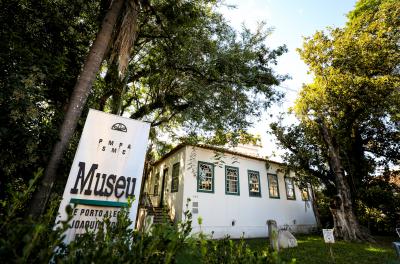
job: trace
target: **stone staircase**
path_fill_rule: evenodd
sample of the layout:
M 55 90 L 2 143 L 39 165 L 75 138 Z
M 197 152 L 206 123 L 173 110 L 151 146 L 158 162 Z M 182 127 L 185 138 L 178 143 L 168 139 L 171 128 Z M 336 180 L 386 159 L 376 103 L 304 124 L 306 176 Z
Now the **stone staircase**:
M 151 199 L 149 194 L 148 193 L 144 193 L 141 203 L 141 207 L 143 207 L 147 209 L 147 214 L 153 216 L 153 224 L 157 224 L 168 223 L 172 225 L 174 224 L 174 223 L 169 214 L 170 209 L 166 206 L 154 206 Z
M 153 209 L 152 213 L 154 217 L 153 220 L 153 224 L 169 223 L 169 224 L 173 225 L 173 221 L 171 219 L 169 215 L 169 211 L 167 208 L 161 207 L 153 207 Z

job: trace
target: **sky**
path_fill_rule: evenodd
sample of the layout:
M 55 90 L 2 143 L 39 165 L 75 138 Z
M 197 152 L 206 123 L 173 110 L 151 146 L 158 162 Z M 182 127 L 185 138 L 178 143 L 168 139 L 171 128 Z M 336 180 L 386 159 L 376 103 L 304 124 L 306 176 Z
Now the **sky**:
M 225 0 L 225 6 L 220 7 L 220 11 L 235 29 L 240 30 L 243 24 L 254 31 L 258 22 L 262 21 L 266 22 L 267 27 L 272 27 L 274 30 L 267 43 L 272 48 L 285 44 L 289 51 L 278 60 L 278 65 L 273 69 L 280 74 L 287 74 L 292 78 L 284 82 L 276 89 L 287 93 L 281 104 L 276 104 L 265 112 L 260 122 L 257 122 L 250 132 L 261 135 L 263 148 L 260 154 L 264 156 L 268 156 L 274 160 L 281 160 L 279 156 L 283 151 L 278 149 L 275 143 L 273 136 L 266 134 L 269 128 L 268 124 L 276 119 L 280 112 L 287 112 L 288 108 L 292 106 L 303 83 L 308 83 L 312 81 L 312 76 L 307 73 L 307 66 L 302 62 L 296 49 L 302 47 L 303 37 L 312 36 L 316 31 L 326 29 L 326 27 L 343 27 L 346 22 L 346 14 L 354 8 L 356 0 L 241 0 Z M 285 120 L 285 124 L 295 122 L 294 116 L 288 116 Z M 229 8 L 228 5 L 233 5 L 237 7 Z

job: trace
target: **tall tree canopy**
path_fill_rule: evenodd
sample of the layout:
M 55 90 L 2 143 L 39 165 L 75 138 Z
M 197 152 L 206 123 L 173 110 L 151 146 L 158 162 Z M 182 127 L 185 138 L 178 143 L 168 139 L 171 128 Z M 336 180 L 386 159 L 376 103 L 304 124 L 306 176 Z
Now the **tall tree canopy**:
M 14 180 L 28 180 L 39 167 L 44 167 L 49 155 L 51 145 L 57 133 L 58 124 L 68 103 L 68 99 L 90 44 L 98 27 L 98 18 L 101 9 L 99 1 L 76 1 L 72 4 L 66 1 L 5 1 L 0 2 L 0 22 L 2 26 L 0 33 L 0 93 L 0 187 L 0 198 L 5 194 L 6 185 Z
M 46 163 L 52 157 L 38 193 L 33 202 L 40 212 L 58 175 L 56 170 L 67 147 L 74 148 L 70 140 L 78 123 L 77 136 L 81 128 L 78 122 L 81 112 L 90 107 L 149 121 L 155 126 L 181 126 L 187 134 L 204 132 L 222 134 L 232 131 L 239 136 L 251 122 L 251 117 L 257 116 L 263 107 L 280 98 L 279 94 L 270 87 L 285 78 L 274 73 L 272 69 L 278 56 L 285 52 L 285 46 L 272 50 L 265 44 L 270 31 L 261 25 L 255 33 L 244 28 L 241 33 L 235 32 L 217 11 L 219 1 L 169 0 L 147 1 L 126 0 L 82 1 L 67 2 L 59 1 L 41 1 L 36 5 L 22 1 L 3 1 L 1 19 L 10 26 L 2 31 L 2 38 L 9 41 L 2 42 L 1 59 L 7 63 L 1 65 L 3 74 L 1 84 L 7 89 L 2 89 L 1 106 L 5 113 L 1 131 L 1 142 L 7 144 L 1 159 L 2 169 L 6 177 L 1 180 L 2 186 L 18 179 L 28 180 L 38 167 L 45 167 Z M 108 30 L 107 41 L 99 42 L 105 28 Z M 56 132 L 63 118 L 64 122 L 59 133 Z M 114 13 L 114 22 L 110 23 L 110 13 Z M 57 142 L 52 155 L 50 146 Z M 92 54 L 83 62 L 87 53 Z M 78 81 L 74 87 L 74 83 L 79 74 Z M 99 53 L 98 44 L 102 46 Z
M 162 2 L 154 5 L 152 11 L 157 14 L 153 20 L 148 21 L 143 18 L 144 23 L 139 25 L 139 30 L 122 88 L 118 91 L 120 95 L 119 111 L 113 111 L 121 114 L 129 112 L 131 117 L 149 120 L 154 126 L 175 121 L 180 125 L 205 130 L 223 129 L 228 130 L 244 128 L 249 125 L 250 116 L 258 115 L 261 109 L 280 97 L 270 86 L 278 83 L 285 77 L 274 74 L 271 68 L 276 62 L 276 58 L 286 50 L 283 46 L 271 51 L 265 44 L 270 31 L 261 24 L 254 34 L 245 28 L 239 35 L 230 27 L 221 15 L 215 12 L 215 6 L 199 1 L 182 3 L 178 5 L 174 2 Z M 101 95 L 100 108 L 110 105 L 111 110 L 115 104 L 113 91 L 106 91 Z M 103 85 L 118 82 L 115 77 L 116 72 L 109 67 Z
M 338 236 L 353 240 L 368 238 L 358 224 L 354 211 L 354 202 L 360 192 L 364 191 L 368 179 L 379 165 L 389 169 L 392 165 L 399 165 L 400 155 L 400 35 L 400 5 L 395 1 L 380 1 L 360 0 L 349 16 L 349 21 L 343 29 L 338 28 L 316 33 L 311 38 L 306 38 L 303 48 L 298 51 L 314 76 L 313 83 L 304 85 L 294 108 L 296 114 L 300 121 L 300 126 L 285 129 L 277 124 L 273 124 L 273 129 L 281 143 L 291 151 L 288 158 L 299 171 L 309 173 L 321 179 L 328 188 L 335 191 L 336 196 L 331 208 Z

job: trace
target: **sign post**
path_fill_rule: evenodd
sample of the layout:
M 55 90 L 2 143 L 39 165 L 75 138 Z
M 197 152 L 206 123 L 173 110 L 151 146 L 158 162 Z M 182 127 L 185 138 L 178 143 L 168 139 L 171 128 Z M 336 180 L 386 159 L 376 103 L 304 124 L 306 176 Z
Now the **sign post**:
M 118 213 L 121 207 L 127 207 L 129 198 L 139 197 L 141 183 L 150 126 L 151 124 L 90 109 L 72 165 L 64 192 L 56 222 L 67 220 L 66 205 L 75 206 L 72 215 L 72 219 L 69 223 L 70 227 L 67 231 L 65 240 L 66 244 L 73 240 L 75 236 L 89 231 L 97 231 L 99 222 L 108 217 L 112 225 L 116 223 Z M 135 225 L 139 199 L 135 199 L 129 212 L 130 218 Z
M 334 235 L 333 233 L 333 229 L 322 229 L 325 243 L 335 243 Z
M 333 262 L 334 262 L 334 258 L 332 248 L 332 244 L 335 243 L 334 234 L 334 229 L 322 229 L 325 243 L 330 245 L 329 246 L 330 255 L 331 257 Z

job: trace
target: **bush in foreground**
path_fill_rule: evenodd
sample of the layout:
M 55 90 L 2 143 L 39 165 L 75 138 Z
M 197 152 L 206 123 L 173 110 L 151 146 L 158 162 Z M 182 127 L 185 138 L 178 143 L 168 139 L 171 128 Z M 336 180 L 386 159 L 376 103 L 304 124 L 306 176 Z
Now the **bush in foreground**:
M 128 210 L 122 210 L 118 216 L 117 225 L 112 225 L 108 219 L 103 222 L 97 233 L 90 232 L 78 237 L 74 241 L 67 245 L 63 243 L 63 233 L 68 227 L 68 223 L 62 223 L 61 227 L 55 230 L 53 228 L 53 223 L 58 201 L 54 201 L 47 213 L 40 219 L 35 220 L 18 217 L 18 211 L 14 208 L 22 208 L 20 203 L 24 201 L 24 197 L 29 195 L 30 187 L 10 201 L 1 201 L 0 236 L 0 263 L 47 263 L 51 262 L 60 263 L 282 263 L 279 259 L 277 254 L 267 250 L 253 250 L 242 240 L 238 243 L 228 238 L 220 240 L 213 240 L 202 233 L 191 235 L 191 225 L 192 217 L 190 211 L 185 211 L 185 221 L 172 226 L 166 223 L 153 226 L 149 232 L 139 232 L 131 228 L 132 223 L 128 216 Z

